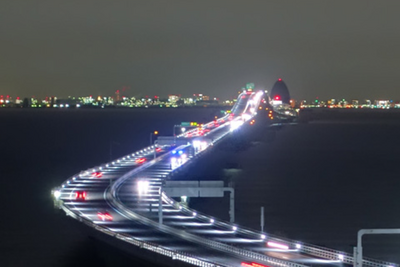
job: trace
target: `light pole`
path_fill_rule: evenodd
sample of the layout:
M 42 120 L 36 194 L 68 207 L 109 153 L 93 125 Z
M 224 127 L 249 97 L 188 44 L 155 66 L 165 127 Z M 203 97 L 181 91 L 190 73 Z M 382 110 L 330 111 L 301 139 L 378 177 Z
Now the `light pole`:
M 158 131 L 153 131 L 155 132 L 151 132 L 150 135 L 150 146 L 152 146 L 153 142 L 152 138 L 154 133 L 154 135 L 158 135 Z
M 261 226 L 261 232 L 264 232 L 264 208 L 262 205 L 261 210 L 260 224 Z
M 362 236 L 366 234 L 400 234 L 400 229 L 362 229 L 358 231 L 357 238 L 357 247 L 354 248 L 354 255 L 353 266 L 356 267 L 362 267 L 363 265 L 363 259 L 362 254 L 363 256 L 362 240 Z
M 176 139 L 175 128 L 179 126 L 180 125 L 174 125 L 173 127 L 173 131 L 174 143 L 176 143 Z
M 152 141 L 153 134 L 156 135 L 158 135 L 158 131 L 153 131 L 155 132 L 150 133 L 150 148 L 151 150 L 151 146 L 153 145 L 153 139 Z M 154 156 L 154 160 L 156 157 L 156 149 L 155 145 L 153 151 Z

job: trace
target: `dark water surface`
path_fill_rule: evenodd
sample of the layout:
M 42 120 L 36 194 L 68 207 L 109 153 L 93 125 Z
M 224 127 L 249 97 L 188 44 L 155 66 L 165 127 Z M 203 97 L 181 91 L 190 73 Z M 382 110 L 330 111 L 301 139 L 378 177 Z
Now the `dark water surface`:
M 235 183 L 236 195 L 236 217 L 239 224 L 259 230 L 259 208 L 264 205 L 266 211 L 266 231 L 311 243 L 351 252 L 356 240 L 356 232 L 362 228 L 400 228 L 400 178 L 399 174 L 400 132 L 400 113 L 342 112 L 317 115 L 311 123 L 277 129 L 258 128 L 245 141 L 252 146 L 248 149 L 238 150 L 232 155 L 229 147 L 223 146 L 207 157 L 204 162 L 191 177 L 214 179 L 229 177 Z M 174 124 L 184 121 L 210 121 L 218 111 L 208 109 L 190 110 L 68 110 L 1 110 L 0 112 L 0 193 L 1 204 L 0 235 L 0 266 L 146 266 L 120 252 L 87 236 L 78 223 L 62 214 L 55 212 L 50 197 L 51 188 L 60 184 L 68 177 L 82 170 L 109 160 L 109 148 L 110 140 L 114 141 L 113 157 L 119 157 L 149 144 L 149 133 L 157 129 L 161 134 L 170 135 Z M 390 261 L 400 262 L 400 236 L 377 236 L 365 238 L 365 255 Z M 224 198 L 220 205 L 215 205 L 215 199 L 192 200 L 192 206 L 228 220 L 227 207 L 228 199 Z

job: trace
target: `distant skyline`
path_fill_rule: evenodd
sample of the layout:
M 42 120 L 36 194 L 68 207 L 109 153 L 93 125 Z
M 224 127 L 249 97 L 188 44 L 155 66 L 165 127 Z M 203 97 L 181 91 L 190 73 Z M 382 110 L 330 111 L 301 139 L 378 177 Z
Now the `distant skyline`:
M 113 95 L 116 90 L 128 87 L 126 95 L 165 95 L 174 93 L 185 95 L 200 93 L 225 99 L 233 98 L 247 82 L 254 82 L 257 89 L 270 90 L 277 78 L 283 78 L 294 99 L 337 98 L 400 99 L 400 34 L 400 1 L 394 0 L 376 1 L 369 0 L 335 1 L 260 0 L 256 1 L 216 0 L 190 1 L 182 0 L 156 1 L 152 0 L 86 1 L 43 1 L 3 1 L 0 5 L 0 95 L 36 96 L 40 98 L 47 96 Z
M 83 98 L 87 98 L 91 97 L 96 100 L 98 97 L 107 98 L 107 99 L 112 98 L 116 100 L 116 94 L 106 95 L 99 95 L 89 94 L 87 95 L 75 95 L 65 96 L 61 97 L 56 95 L 46 96 L 41 97 L 34 95 L 28 96 L 6 95 L 0 95 L 0 104 L 2 103 L 1 101 L 11 98 L 12 101 L 18 100 L 22 100 L 26 98 L 34 98 L 40 100 L 45 100 L 49 98 L 55 97 L 60 100 Z M 341 100 L 352 101 L 350 100 L 367 101 L 390 101 L 394 103 L 400 103 L 400 99 L 390 98 L 392 97 L 384 98 L 373 98 L 359 97 L 351 98 L 335 97 L 331 97 L 323 98 L 316 96 L 317 97 L 305 98 L 290 98 L 296 101 L 312 101 L 316 100 L 321 101 L 328 101 L 333 99 L 338 101 Z M 145 93 L 140 95 L 127 95 L 121 94 L 120 99 L 122 102 L 122 98 L 125 97 L 129 99 L 134 98 L 139 99 L 143 98 L 148 99 L 154 99 L 155 96 L 159 99 L 163 100 L 168 99 L 170 95 L 174 95 L 176 94 L 159 95 L 146 95 Z M 238 95 L 234 96 L 231 98 L 221 98 L 216 96 L 210 95 L 204 95 L 210 98 L 210 100 L 216 100 L 222 102 L 228 100 L 233 101 L 237 99 Z M 196 98 L 192 93 L 187 95 L 180 95 L 180 98 L 183 99 Z

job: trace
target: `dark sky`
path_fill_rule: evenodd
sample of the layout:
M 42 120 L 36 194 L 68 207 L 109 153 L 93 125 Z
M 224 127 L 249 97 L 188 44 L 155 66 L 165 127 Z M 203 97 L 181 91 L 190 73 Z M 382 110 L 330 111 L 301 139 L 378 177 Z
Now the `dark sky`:
M 289 0 L 284 1 L 252 0 L 168 0 L 118 1 L 32 0 L 9 1 L 3 0 L 0 5 L 0 93 L 23 96 L 35 95 L 41 97 L 48 95 L 60 96 L 97 94 L 110 95 L 116 90 L 129 85 L 127 95 L 149 94 L 165 95 L 171 93 L 186 95 L 202 93 L 225 98 L 236 96 L 238 90 L 247 82 L 254 82 L 257 89 L 270 89 L 277 78 L 282 77 L 287 84 L 294 98 L 332 97 L 361 98 L 385 98 L 400 99 L 400 0 L 309 1 Z

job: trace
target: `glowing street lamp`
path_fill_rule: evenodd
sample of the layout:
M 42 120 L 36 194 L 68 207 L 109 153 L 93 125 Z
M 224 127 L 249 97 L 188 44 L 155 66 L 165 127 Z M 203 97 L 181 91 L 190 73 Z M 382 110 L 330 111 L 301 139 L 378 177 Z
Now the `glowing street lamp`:
M 267 246 L 274 248 L 285 250 L 287 250 L 290 248 L 286 245 L 274 242 L 267 242 Z
M 153 135 L 157 135 L 160 133 L 157 131 L 153 131 L 155 132 L 151 132 L 150 135 L 150 146 L 153 145 L 153 141 L 152 138 L 153 140 Z
M 58 190 L 56 190 L 53 192 L 54 198 L 58 200 L 60 197 L 61 196 L 61 192 Z
M 149 182 L 147 181 L 139 181 L 138 180 L 137 185 L 139 196 L 142 196 L 147 194 L 149 189 Z

